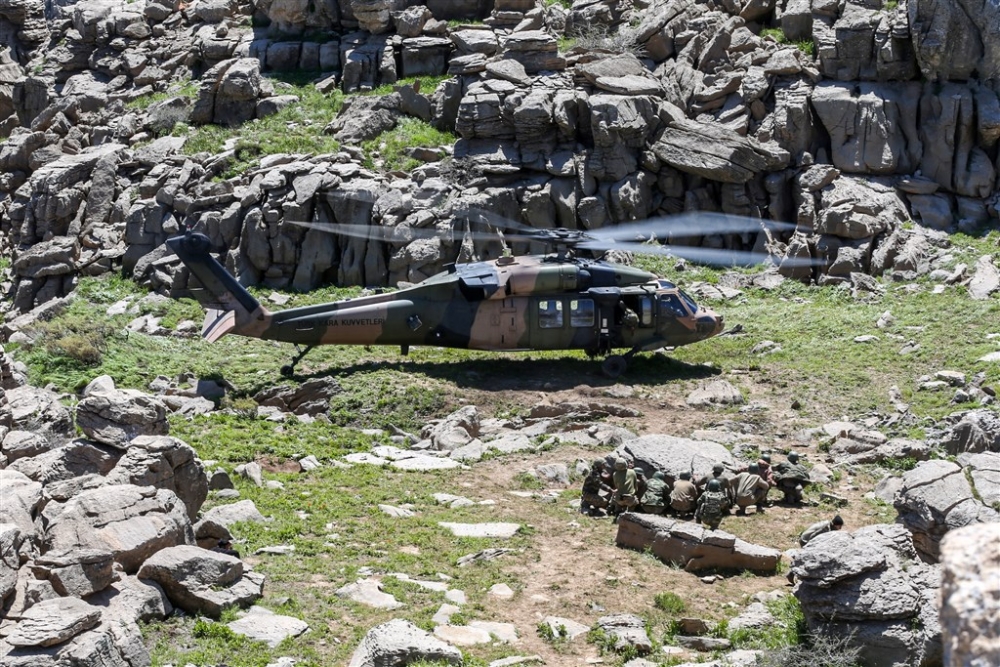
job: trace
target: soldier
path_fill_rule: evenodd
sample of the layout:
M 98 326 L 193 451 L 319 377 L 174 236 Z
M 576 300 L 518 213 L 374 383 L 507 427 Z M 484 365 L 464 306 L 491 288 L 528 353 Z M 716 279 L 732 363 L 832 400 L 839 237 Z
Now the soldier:
M 801 504 L 803 489 L 810 484 L 809 473 L 805 466 L 799 463 L 798 453 L 792 452 L 787 455 L 787 462 L 780 463 L 775 467 L 777 486 L 783 493 L 783 501 L 787 504 Z
M 695 520 L 708 526 L 712 530 L 718 529 L 722 519 L 728 512 L 729 501 L 718 479 L 712 479 L 707 485 L 705 493 L 699 498 L 695 515 Z
M 642 499 L 642 505 L 643 511 L 652 514 L 663 514 L 665 510 L 667 490 L 666 481 L 662 471 L 657 471 L 648 482 L 646 491 Z
M 638 504 L 637 487 L 637 477 L 634 469 L 629 468 L 628 464 L 624 458 L 617 458 L 614 465 L 615 471 L 613 475 L 614 489 L 612 509 L 617 518 L 618 514 L 632 509 Z
M 582 513 L 590 513 L 596 510 L 607 510 L 613 489 L 605 480 L 604 473 L 604 459 L 596 459 L 583 483 L 580 508 Z
M 734 478 L 733 485 L 735 501 L 738 506 L 737 515 L 746 515 L 745 508 L 750 505 L 755 505 L 758 513 L 762 513 L 767 494 L 770 487 L 760 476 L 757 464 L 751 464 L 746 472 L 741 473 Z
M 220 539 L 216 547 L 212 548 L 211 551 L 235 557 L 240 558 L 239 552 L 232 548 L 232 542 L 228 539 Z
M 813 524 L 800 534 L 799 539 L 800 547 L 804 547 L 807 543 L 819 535 L 827 532 L 839 530 L 843 527 L 844 521 L 839 514 L 834 516 L 832 520 L 825 520 Z
M 767 453 L 763 453 L 757 463 L 760 470 L 760 475 L 769 485 L 772 488 L 777 485 L 771 465 L 771 456 Z
M 733 502 L 732 487 L 732 478 L 731 474 L 727 472 L 723 464 L 718 463 L 713 466 L 711 474 L 701 477 L 696 483 L 699 493 L 703 493 L 707 488 L 707 484 L 713 479 L 719 479 L 722 491 L 726 494 L 731 506 Z
M 670 507 L 678 514 L 682 516 L 688 515 L 695 511 L 697 504 L 698 494 L 696 486 L 691 481 L 691 472 L 685 471 L 680 473 L 679 479 L 674 482 L 672 490 L 670 494 Z

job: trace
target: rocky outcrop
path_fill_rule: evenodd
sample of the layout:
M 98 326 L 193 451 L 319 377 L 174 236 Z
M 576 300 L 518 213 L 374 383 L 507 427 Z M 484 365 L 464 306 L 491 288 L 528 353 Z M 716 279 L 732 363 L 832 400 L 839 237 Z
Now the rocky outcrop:
M 643 471 L 650 477 L 656 471 L 662 471 L 672 481 L 678 477 L 681 472 L 691 472 L 694 479 L 711 474 L 713 466 L 720 463 L 733 470 L 736 466 L 735 459 L 726 447 L 717 443 L 659 434 L 653 434 L 626 441 L 615 450 L 615 455 L 634 461 L 636 468 Z
M 835 531 L 820 535 L 792 555 L 791 571 L 797 582 L 793 592 L 800 603 L 810 632 L 848 640 L 853 645 L 859 647 L 861 664 L 870 667 L 893 664 L 919 665 L 940 664 L 942 651 L 940 627 L 938 621 L 938 592 L 941 576 L 938 566 L 920 563 L 910 533 L 900 525 L 871 525 L 852 532 Z
M 946 430 L 941 439 L 941 444 L 949 454 L 954 455 L 965 453 L 992 452 L 1000 453 L 1000 419 L 994 410 L 973 410 L 947 418 L 953 424 Z
M 938 562 L 940 541 L 950 530 L 978 523 L 1000 523 L 1000 512 L 991 504 L 1000 500 L 1000 464 L 993 455 L 986 454 L 970 455 L 966 454 L 959 457 L 958 463 L 942 460 L 925 461 L 903 475 L 902 486 L 897 494 L 894 505 L 899 515 L 897 520 L 913 534 L 913 542 L 921 557 L 931 562 Z
M 619 518 L 616 539 L 618 545 L 642 551 L 647 550 L 665 562 L 678 565 L 690 572 L 708 569 L 731 569 L 764 572 L 774 572 L 781 557 L 780 551 L 749 543 L 721 530 L 710 530 L 699 524 L 653 515 L 626 513 Z
M 261 597 L 263 591 L 264 575 L 246 570 L 241 559 L 193 546 L 181 545 L 160 550 L 144 561 L 137 575 L 139 579 L 155 581 L 162 587 L 172 604 L 193 614 L 205 614 L 217 619 L 224 609 L 231 606 L 248 606 Z
M 201 462 L 192 448 L 178 439 L 167 436 L 140 436 L 133 439 L 125 453 L 105 476 L 106 484 L 119 485 L 151 486 L 172 491 L 183 502 L 190 521 L 195 520 L 208 493 L 208 479 Z
M 125 450 L 132 438 L 142 435 L 166 435 L 168 428 L 166 417 L 166 408 L 160 400 L 137 390 L 127 389 L 116 389 L 110 378 L 106 376 L 92 382 L 84 393 L 84 398 L 77 404 L 76 421 L 81 430 L 92 440 Z
M 110 551 L 127 572 L 134 572 L 148 558 L 158 551 L 168 547 L 192 543 L 194 538 L 185 505 L 172 491 L 131 485 L 115 485 L 84 491 L 64 503 L 50 503 L 42 510 L 46 526 L 42 541 L 44 552 L 92 549 Z
M 947 535 L 941 543 L 941 624 L 944 653 L 944 664 L 948 667 L 970 667 L 1000 663 L 1000 577 L 995 576 L 1000 569 L 1000 523 L 986 526 L 959 528 Z

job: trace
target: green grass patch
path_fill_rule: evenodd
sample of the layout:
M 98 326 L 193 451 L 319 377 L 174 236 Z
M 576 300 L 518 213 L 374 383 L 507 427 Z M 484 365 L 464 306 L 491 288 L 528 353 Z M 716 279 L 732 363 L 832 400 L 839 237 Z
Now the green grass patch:
M 654 606 L 660 610 L 672 614 L 679 614 L 685 611 L 686 606 L 683 600 L 676 594 L 672 592 L 663 592 L 657 594 L 654 598 Z
M 451 133 L 438 130 L 428 123 L 416 118 L 406 117 L 401 120 L 394 129 L 364 143 L 362 147 L 365 155 L 364 164 L 369 169 L 380 168 L 384 171 L 409 171 L 424 163 L 409 156 L 407 150 L 414 147 L 435 148 L 454 145 L 456 137 Z
M 145 110 L 155 103 L 176 97 L 186 97 L 193 100 L 197 97 L 199 88 L 199 81 L 190 80 L 171 86 L 168 90 L 161 92 L 147 94 L 137 98 L 127 103 L 127 108 L 138 110 Z
M 766 602 L 766 606 L 776 620 L 775 624 L 762 628 L 740 628 L 732 631 L 728 630 L 728 624 L 723 636 L 727 636 L 735 648 L 753 650 L 775 650 L 800 644 L 806 633 L 806 624 L 800 604 L 793 595 L 789 594 L 775 600 Z
M 775 28 L 765 28 L 760 31 L 759 35 L 763 38 L 770 37 L 780 44 L 784 44 L 788 42 L 783 29 L 779 27 Z

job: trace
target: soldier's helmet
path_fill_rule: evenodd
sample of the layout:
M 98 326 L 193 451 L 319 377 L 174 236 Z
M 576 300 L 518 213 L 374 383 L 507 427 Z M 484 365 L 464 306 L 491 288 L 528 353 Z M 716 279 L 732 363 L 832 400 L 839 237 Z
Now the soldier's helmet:
M 762 454 L 760 458 L 765 462 L 769 464 L 771 462 L 771 458 L 770 454 Z
M 795 452 L 792 452 L 788 454 L 787 458 L 789 462 L 794 463 L 792 464 L 798 463 L 799 459 L 799 455 Z
M 691 478 L 691 473 L 688 471 L 682 471 L 679 476 L 681 480 L 690 480 Z
M 721 484 L 718 479 L 714 479 L 709 482 L 707 486 L 707 490 L 711 492 L 717 492 L 721 491 Z
M 604 464 L 604 459 L 595 459 L 592 466 L 592 470 L 600 470 L 603 468 Z
M 759 465 L 755 463 L 748 465 L 748 473 L 753 474 L 758 474 L 759 476 L 760 470 Z
M 664 479 L 664 474 L 663 472 L 658 470 L 653 476 L 653 479 L 662 480 Z
M 623 458 L 617 458 L 615 462 L 614 466 L 616 470 L 626 470 L 628 466 L 626 460 Z
M 715 464 L 712 469 L 713 473 L 717 475 L 721 474 L 725 471 L 724 465 L 720 464 Z

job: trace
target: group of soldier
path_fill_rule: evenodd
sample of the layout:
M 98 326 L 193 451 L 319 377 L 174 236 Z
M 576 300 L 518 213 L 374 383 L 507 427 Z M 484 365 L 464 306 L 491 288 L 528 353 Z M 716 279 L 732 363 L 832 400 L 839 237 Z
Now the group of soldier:
M 604 510 L 616 517 L 624 511 L 638 511 L 654 514 L 672 514 L 681 518 L 692 518 L 715 531 L 734 506 L 738 515 L 745 515 L 748 507 L 753 505 L 758 513 L 764 512 L 768 502 L 768 493 L 773 487 L 783 492 L 783 503 L 801 504 L 803 490 L 810 483 L 808 471 L 794 451 L 787 455 L 787 460 L 772 466 L 770 454 L 764 453 L 759 460 L 733 475 L 721 463 L 713 466 L 712 473 L 693 481 L 691 472 L 681 472 L 676 479 L 671 479 L 661 471 L 657 471 L 648 479 L 623 458 L 617 458 L 609 471 L 604 459 L 596 459 L 584 483 L 581 496 L 581 511 L 592 513 Z

